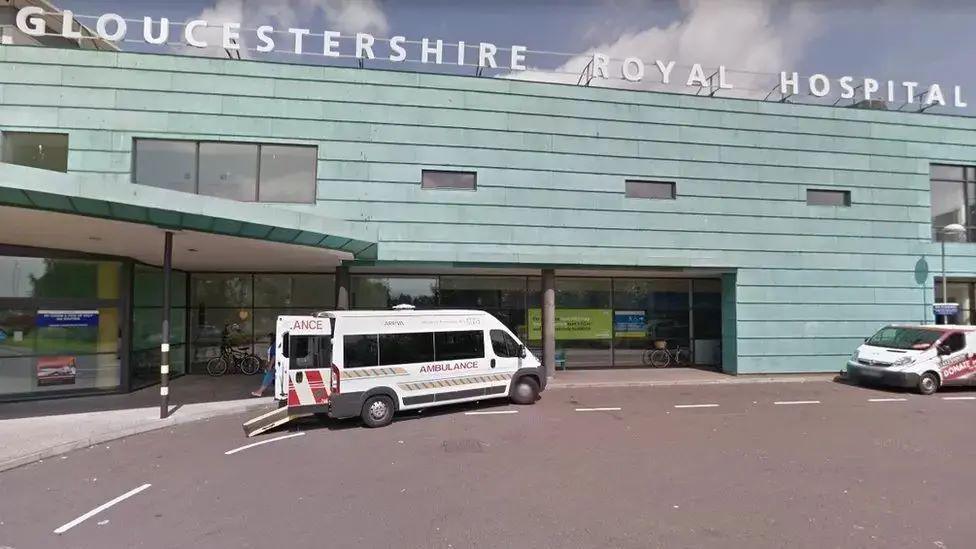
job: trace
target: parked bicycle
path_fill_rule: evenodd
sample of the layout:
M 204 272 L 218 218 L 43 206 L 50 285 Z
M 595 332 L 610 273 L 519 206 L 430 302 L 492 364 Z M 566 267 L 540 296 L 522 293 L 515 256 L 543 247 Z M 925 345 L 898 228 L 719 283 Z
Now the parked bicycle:
M 229 370 L 235 369 L 241 373 L 247 375 L 254 375 L 261 369 L 261 359 L 245 348 L 237 348 L 227 345 L 222 345 L 218 356 L 209 360 L 207 364 L 207 370 L 208 374 L 215 377 L 224 375 Z
M 642 360 L 644 364 L 659 368 L 669 366 L 673 363 L 678 366 L 685 366 L 691 364 L 691 355 L 689 349 L 679 348 L 672 349 L 667 347 L 667 342 L 663 340 L 656 340 L 651 348 L 645 350 L 642 356 Z

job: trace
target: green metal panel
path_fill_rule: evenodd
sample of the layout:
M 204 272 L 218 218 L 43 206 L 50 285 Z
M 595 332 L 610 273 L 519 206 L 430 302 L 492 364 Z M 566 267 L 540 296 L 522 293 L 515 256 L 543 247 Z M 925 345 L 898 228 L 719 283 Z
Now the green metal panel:
M 666 268 L 706 267 L 737 271 L 723 277 L 723 354 L 728 372 L 837 371 L 855 343 L 886 322 L 930 320 L 933 272 L 939 264 L 938 247 L 931 242 L 929 162 L 976 164 L 976 119 L 551 85 L 486 78 L 119 53 L 3 47 L 0 77 L 0 130 L 44 129 L 70 132 L 69 169 L 90 184 L 73 187 L 54 182 L 33 206 L 136 218 L 155 223 L 178 221 L 186 228 L 347 250 L 377 265 L 543 265 Z M 192 198 L 130 184 L 132 138 L 151 137 L 308 143 L 318 145 L 317 203 L 313 208 L 235 204 L 207 199 L 207 212 Z M 479 173 L 476 193 L 420 190 L 422 169 L 466 169 Z M 677 201 L 627 199 L 622 182 L 631 177 L 676 181 Z M 976 248 L 956 243 L 947 247 L 949 273 L 954 276 L 976 275 Z M 806 205 L 807 188 L 849 189 L 853 205 L 847 209 Z M 0 188 L 0 203 L 23 204 L 27 182 Z M 55 197 L 60 193 L 74 197 L 68 205 Z

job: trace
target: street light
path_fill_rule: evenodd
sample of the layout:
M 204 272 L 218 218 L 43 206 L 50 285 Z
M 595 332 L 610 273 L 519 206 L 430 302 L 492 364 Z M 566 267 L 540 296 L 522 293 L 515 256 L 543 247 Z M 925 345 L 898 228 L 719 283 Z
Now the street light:
M 946 237 L 953 236 L 959 236 L 966 233 L 966 229 L 962 224 L 954 223 L 944 227 L 939 231 L 942 233 L 941 244 L 942 281 L 942 303 L 947 303 L 947 284 L 945 258 L 945 245 Z M 944 323 L 948 323 L 947 315 L 944 315 Z

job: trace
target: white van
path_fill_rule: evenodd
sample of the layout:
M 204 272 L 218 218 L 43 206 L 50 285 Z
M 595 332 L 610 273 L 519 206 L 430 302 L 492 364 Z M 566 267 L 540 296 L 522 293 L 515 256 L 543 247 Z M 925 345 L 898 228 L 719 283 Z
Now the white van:
M 874 383 L 915 389 L 922 394 L 934 394 L 942 385 L 969 385 L 976 381 L 976 326 L 938 325 L 890 325 L 884 327 L 858 347 L 847 363 L 847 373 L 851 380 L 857 383 Z
M 368 427 L 389 425 L 397 411 L 490 398 L 508 398 L 519 404 L 533 404 L 547 383 L 541 364 L 503 324 L 489 313 L 471 310 L 328 311 L 311 316 L 278 316 L 276 333 L 276 373 L 275 396 L 292 414 L 323 413 L 334 418 L 360 417 Z

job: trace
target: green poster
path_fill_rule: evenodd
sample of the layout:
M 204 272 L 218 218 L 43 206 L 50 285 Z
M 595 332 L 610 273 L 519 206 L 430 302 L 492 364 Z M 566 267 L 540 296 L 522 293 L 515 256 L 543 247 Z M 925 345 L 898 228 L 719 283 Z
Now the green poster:
M 612 309 L 557 309 L 555 317 L 556 340 L 611 339 L 612 319 Z M 529 308 L 529 340 L 541 340 L 541 308 Z

